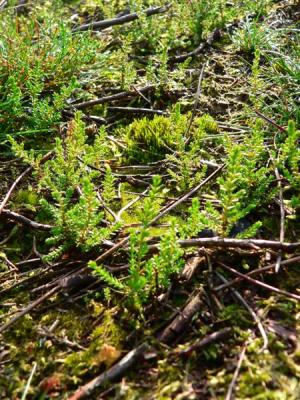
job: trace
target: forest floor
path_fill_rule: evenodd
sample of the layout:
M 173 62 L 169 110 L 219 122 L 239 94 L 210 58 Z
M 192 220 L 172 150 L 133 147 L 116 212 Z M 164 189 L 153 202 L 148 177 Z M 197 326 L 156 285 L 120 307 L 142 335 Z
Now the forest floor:
M 49 2 L 0 1 L 0 304 L 0 399 L 143 399 L 150 400 L 185 399 L 300 400 L 300 167 L 300 33 L 300 7 L 297 1 L 150 0 L 126 1 L 61 0 Z

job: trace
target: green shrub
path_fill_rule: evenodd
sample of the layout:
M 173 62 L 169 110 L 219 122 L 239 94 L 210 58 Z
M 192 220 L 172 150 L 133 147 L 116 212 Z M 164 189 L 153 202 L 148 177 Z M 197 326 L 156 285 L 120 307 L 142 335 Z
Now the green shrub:
M 57 138 L 53 158 L 41 166 L 39 162 L 40 157 L 35 157 L 33 152 L 24 151 L 24 144 L 19 144 L 11 138 L 12 147 L 16 154 L 24 160 L 33 165 L 39 178 L 39 190 L 44 196 L 41 201 L 41 205 L 48 216 L 49 222 L 53 224 L 52 235 L 45 241 L 52 249 L 47 257 L 49 259 L 57 258 L 72 247 L 76 247 L 83 251 L 87 251 L 98 245 L 112 234 L 119 226 L 113 224 L 107 227 L 103 222 L 105 213 L 98 197 L 94 179 L 99 178 L 100 172 L 89 168 L 90 164 L 97 165 L 99 157 L 102 153 L 94 150 L 100 147 L 97 141 L 103 140 L 103 135 L 97 138 L 95 149 L 86 143 L 85 125 L 80 118 L 80 113 L 76 113 L 75 120 L 70 121 L 65 140 Z M 108 142 L 102 142 L 103 154 L 108 151 L 104 149 Z
M 5 141 L 6 133 L 26 135 L 46 131 L 51 128 L 61 120 L 61 112 L 66 105 L 66 100 L 70 97 L 76 86 L 76 77 L 83 66 L 93 63 L 98 45 L 87 33 L 74 34 L 65 22 L 60 21 L 53 17 L 50 12 L 49 18 L 45 16 L 42 20 L 33 14 L 29 19 L 9 14 L 2 18 L 0 26 L 0 139 Z

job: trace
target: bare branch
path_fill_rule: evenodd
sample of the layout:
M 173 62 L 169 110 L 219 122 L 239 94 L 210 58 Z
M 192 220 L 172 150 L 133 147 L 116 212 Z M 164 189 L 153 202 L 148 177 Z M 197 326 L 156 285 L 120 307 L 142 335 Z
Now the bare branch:
M 236 270 L 220 262 L 217 263 L 221 266 L 221 267 L 238 276 L 243 278 L 244 279 L 257 286 L 259 286 L 269 291 L 277 293 L 285 296 L 291 298 L 296 299 L 294 300 L 300 301 L 300 296 L 277 288 L 255 279 L 243 274 Z
M 60 286 L 56 286 L 42 296 L 38 298 L 38 299 L 31 303 L 25 308 L 19 312 L 12 318 L 6 323 L 0 327 L 0 333 L 2 333 L 14 323 L 18 320 L 23 316 L 29 312 L 38 305 L 40 304 L 48 298 L 53 296 L 55 294 L 60 290 Z
M 211 238 L 200 238 L 183 240 L 179 240 L 178 243 L 183 247 L 211 247 L 230 248 L 251 249 L 255 250 L 264 249 L 268 249 L 281 250 L 287 252 L 292 252 L 300 250 L 300 242 L 296 242 L 292 243 L 276 241 L 256 239 L 236 239 L 217 237 L 218 236 Z
M 234 372 L 232 380 L 230 384 L 226 395 L 225 400 L 232 400 L 233 398 L 234 387 L 235 387 L 239 374 L 243 361 L 245 357 L 247 346 L 247 342 L 243 347 L 241 352 L 240 355 L 235 372 Z
M 158 337 L 158 340 L 164 343 L 168 343 L 172 342 L 175 337 L 181 333 L 184 328 L 188 325 L 192 318 L 200 309 L 203 304 L 203 299 L 201 295 L 203 293 L 199 292 L 195 294 L 179 315 L 163 330 Z
M 246 274 L 245 273 L 243 277 L 238 277 L 232 280 L 225 284 L 220 285 L 216 287 L 212 290 L 217 291 L 218 291 L 226 289 L 242 281 L 243 281 L 245 276 L 251 276 L 258 275 L 266 271 L 269 271 L 275 268 L 276 264 L 277 263 L 273 263 L 273 264 L 260 268 L 253 270 Z M 281 264 L 283 266 L 289 265 L 295 263 L 300 262 L 300 256 L 296 257 L 295 257 L 282 261 Z
M 34 229 L 49 231 L 53 228 L 53 226 L 46 224 L 42 224 L 34 221 L 30 219 L 15 212 L 11 211 L 7 209 L 3 209 L 1 215 L 4 217 L 28 226 Z
M 79 388 L 68 400 L 78 400 L 90 396 L 93 391 L 100 386 L 105 383 L 107 383 L 123 375 L 137 360 L 141 358 L 148 348 L 148 346 L 145 342 L 140 345 L 132 350 L 124 356 L 121 360 L 108 370 L 98 376 L 89 382 L 85 385 Z
M 115 94 L 106 96 L 100 98 L 70 105 L 71 108 L 81 109 L 94 106 L 95 105 L 112 102 L 118 100 L 120 100 L 126 98 L 136 97 L 140 94 L 138 93 L 143 93 L 155 88 L 155 85 L 149 85 L 143 88 L 139 88 L 138 91 L 128 91 Z
M 268 338 L 266 332 L 260 319 L 253 309 L 244 298 L 237 290 L 231 288 L 231 290 L 233 294 L 240 303 L 246 308 L 253 319 L 257 325 L 263 339 L 263 346 L 261 350 L 262 351 L 268 348 Z M 217 272 L 216 273 L 216 274 L 225 284 L 229 282 L 228 281 L 224 276 Z
M 4 208 L 12 194 L 12 193 L 20 181 L 29 173 L 33 170 L 33 167 L 31 166 L 24 171 L 19 176 L 13 183 L 2 201 L 0 205 L 0 214 L 1 214 Z M 40 162 L 43 163 L 49 159 L 52 156 L 53 152 L 51 152 L 53 151 L 49 152 L 45 155 L 42 158 Z
M 94 30 L 101 30 L 117 25 L 121 25 L 135 20 L 139 18 L 139 13 L 133 13 L 131 14 L 127 14 L 116 18 L 99 21 L 91 22 L 93 23 L 84 24 L 74 29 L 75 32 L 79 31 Z M 160 7 L 162 6 L 156 7 L 151 7 L 145 10 L 144 12 L 147 17 L 157 14 L 161 14 L 167 12 L 171 6 L 171 4 L 167 4 L 166 6 Z

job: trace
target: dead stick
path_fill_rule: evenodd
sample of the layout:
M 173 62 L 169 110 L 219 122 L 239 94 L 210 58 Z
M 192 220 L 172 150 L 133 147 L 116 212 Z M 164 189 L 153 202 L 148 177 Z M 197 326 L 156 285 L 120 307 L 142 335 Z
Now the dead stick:
M 197 256 L 190 258 L 186 263 L 180 275 L 180 278 L 185 281 L 190 281 L 196 270 L 200 264 L 204 261 L 205 261 L 205 257 Z
M 261 118 L 267 122 L 275 127 L 282 132 L 286 133 L 286 129 L 281 126 L 274 121 L 272 120 L 268 117 L 267 117 L 257 110 L 254 110 L 255 114 L 256 114 Z
M 231 327 L 227 327 L 225 328 L 220 330 L 209 335 L 202 339 L 198 340 L 195 342 L 188 348 L 178 352 L 173 353 L 177 356 L 191 355 L 190 354 L 191 352 L 200 350 L 214 342 L 221 340 L 229 336 L 232 331 Z
M 214 177 L 224 168 L 225 164 L 223 164 L 203 181 L 196 186 L 187 193 L 166 207 L 155 217 L 152 220 L 149 224 L 150 226 L 155 224 L 161 218 L 180 204 L 185 201 L 207 183 Z M 103 262 L 106 258 L 113 254 L 118 250 L 128 244 L 130 236 L 126 236 L 126 237 L 98 257 L 95 261 L 99 263 Z M 89 266 L 85 266 L 80 269 L 76 274 L 89 270 Z
M 298 301 L 300 301 L 300 296 L 277 288 L 260 281 L 257 280 L 245 275 L 230 267 L 220 262 L 217 263 L 223 268 L 229 271 L 238 276 L 239 276 L 257 286 L 259 286 L 269 291 L 277 293 L 294 299 Z
M 107 371 L 101 374 L 89 382 L 85 385 L 79 388 L 68 400 L 78 400 L 90 396 L 93 391 L 100 386 L 105 383 L 107 383 L 121 376 L 136 362 L 139 360 L 148 348 L 148 346 L 146 343 L 142 343 L 141 345 L 132 350 L 126 355 L 117 363 Z
M 185 142 L 186 146 L 190 142 L 191 138 L 189 135 L 192 124 L 195 118 L 196 112 L 198 105 L 201 92 L 201 87 L 203 79 L 204 74 L 205 64 L 203 64 L 202 69 L 201 69 L 198 81 L 197 91 L 196 92 L 194 104 L 191 116 L 184 136 L 185 138 Z
M 270 153 L 270 156 L 275 166 L 275 175 L 277 180 L 277 184 L 279 189 L 280 214 L 280 241 L 283 242 L 284 240 L 285 233 L 284 229 L 285 221 L 284 223 L 285 218 L 285 214 L 283 198 L 283 194 L 281 178 L 277 167 Z M 282 127 L 275 122 L 258 111 L 254 110 L 257 115 L 264 120 L 275 127 L 282 132 L 286 133 L 286 129 Z M 279 271 L 282 257 L 282 253 L 280 249 L 279 251 L 276 263 L 275 270 L 276 274 Z M 275 136 L 274 138 L 274 146 L 276 150 L 276 145 Z
M 131 351 L 109 370 L 103 373 L 77 390 L 68 400 L 78 400 L 91 395 L 94 390 L 103 384 L 111 381 L 121 376 L 148 350 L 148 346 L 145 342 Z M 193 316 L 200 308 L 202 304 L 202 300 L 199 293 L 196 294 L 188 304 L 183 311 L 162 333 L 159 340 L 168 342 L 171 336 L 178 334 L 190 321 Z
M 49 231 L 53 228 L 53 226 L 46 224 L 42 224 L 34 221 L 30 219 L 15 212 L 11 211 L 7 209 L 3 209 L 1 214 L 2 216 L 28 226 L 34 229 Z
M 0 214 L 1 214 L 11 195 L 15 188 L 22 179 L 29 173 L 34 169 L 32 168 L 34 167 L 30 166 L 24 171 L 19 176 L 13 183 L 9 189 L 7 193 L 2 201 L 0 205 Z M 53 153 L 52 151 L 50 152 L 49 152 L 45 155 L 42 158 L 40 162 L 43 163 L 49 159 Z
M 220 29 L 215 29 L 209 36 L 206 40 L 201 43 L 200 43 L 198 47 L 192 51 L 179 55 L 172 57 L 169 59 L 169 63 L 176 63 L 185 61 L 187 58 L 194 57 L 203 52 L 204 49 L 208 46 L 212 45 L 213 42 L 221 37 L 221 33 Z
M 218 174 L 225 166 L 225 164 L 223 164 L 219 167 L 205 179 L 193 188 L 188 192 L 172 203 L 164 209 L 155 217 L 153 219 L 151 222 L 151 225 L 155 223 L 161 218 L 179 205 L 185 201 L 198 191 Z
M 1 12 L 3 8 L 4 9 L 6 6 L 8 2 L 8 0 L 3 0 L 1 1 L 0 2 L 0 8 Z
M 130 22 L 139 18 L 139 14 L 137 13 L 131 13 L 133 14 L 128 14 L 120 17 L 99 21 L 97 21 L 82 25 L 77 28 L 74 29 L 75 33 L 77 31 L 85 31 L 91 29 L 93 29 L 102 30 L 112 26 L 119 25 Z M 151 7 L 145 10 L 144 12 L 147 17 L 157 14 L 165 13 L 171 6 L 171 4 L 167 4 L 166 6 L 160 7 L 162 6 L 156 7 Z
M 154 114 L 163 116 L 167 116 L 170 114 L 167 112 L 162 110 L 150 109 L 146 108 L 128 107 L 112 106 L 107 107 L 108 112 L 109 111 L 118 111 L 127 113 L 131 113 L 138 114 L 138 113 L 143 114 Z
M 178 244 L 183 247 L 212 247 L 231 248 L 252 249 L 256 250 L 261 249 L 268 249 L 281 250 L 287 252 L 293 252 L 300 249 L 300 242 L 291 243 L 285 242 L 275 241 L 256 239 L 236 239 L 217 237 L 211 238 L 199 238 L 183 240 L 179 240 Z
M 1 213 L 8 201 L 14 189 L 17 185 L 23 178 L 25 176 L 30 172 L 33 170 L 32 166 L 30 166 L 24 171 L 19 176 L 13 183 L 2 201 L 0 205 L 0 215 Z
M 64 345 L 65 345 L 70 348 L 73 349 L 81 351 L 85 351 L 87 349 L 86 348 L 75 342 L 70 341 L 68 338 L 61 338 L 56 336 L 48 329 L 44 327 L 42 327 L 37 329 L 37 333 L 42 336 L 44 336 L 59 344 Z
M 213 290 L 217 292 L 218 291 L 226 289 L 244 280 L 244 277 L 239 277 L 232 280 L 225 284 L 220 285 L 214 288 Z M 255 269 L 244 275 L 244 276 L 248 276 L 259 275 L 260 273 L 274 269 L 277 263 L 273 263 L 273 264 L 260 268 Z M 282 261 L 281 264 L 283 266 L 289 265 L 295 263 L 300 262 L 300 256 L 286 260 Z
M 123 92 L 111 95 L 106 96 L 96 99 L 83 102 L 75 104 L 71 104 L 71 108 L 81 109 L 84 108 L 90 107 L 96 105 L 110 102 L 130 97 L 136 97 L 138 93 L 130 91 L 125 91 L 127 92 Z M 143 93 L 155 88 L 155 85 L 149 85 L 147 86 L 139 89 L 139 92 Z
M 283 192 L 281 178 L 277 167 L 275 167 L 275 175 L 277 180 L 277 184 L 279 189 L 279 193 L 280 211 L 280 242 L 284 242 L 285 234 L 285 212 L 284 205 Z M 281 263 L 282 257 L 282 253 L 280 249 L 279 251 L 276 263 L 275 270 L 276 274 L 279 271 Z
M 194 315 L 198 312 L 203 304 L 203 299 L 201 295 L 203 293 L 198 292 L 189 302 L 185 307 L 181 313 L 159 334 L 158 340 L 164 343 L 169 343 L 173 341 L 182 331 L 189 323 Z
M 18 320 L 23 316 L 29 312 L 48 298 L 52 296 L 60 290 L 60 287 L 56 286 L 39 298 L 33 302 L 31 303 L 24 309 L 18 313 L 6 323 L 0 327 L 0 333 L 2 333 L 14 323 Z

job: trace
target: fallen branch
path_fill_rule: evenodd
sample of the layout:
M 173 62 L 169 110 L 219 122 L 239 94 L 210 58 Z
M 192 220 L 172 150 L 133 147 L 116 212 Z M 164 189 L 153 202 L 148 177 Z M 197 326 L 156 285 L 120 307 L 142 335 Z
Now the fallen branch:
M 107 383 L 123 375 L 133 364 L 139 360 L 148 348 L 148 344 L 144 343 L 132 350 L 126 355 L 117 363 L 107 371 L 101 374 L 86 384 L 78 389 L 68 400 L 78 400 L 90 396 L 93 391 L 100 386 L 105 383 Z
M 169 343 L 173 341 L 182 331 L 190 322 L 192 318 L 200 309 L 203 304 L 202 292 L 198 292 L 189 302 L 182 311 L 158 336 L 158 340 L 164 343 Z
M 285 211 L 284 207 L 283 190 L 282 186 L 281 177 L 279 173 L 278 169 L 275 165 L 275 175 L 276 177 L 279 190 L 280 213 L 280 242 L 283 242 L 285 238 Z M 279 272 L 280 267 L 282 259 L 282 252 L 280 249 L 277 258 L 275 270 L 276 273 Z
M 37 366 L 37 362 L 33 362 L 33 366 L 29 377 L 23 392 L 22 395 L 21 400 L 25 400 L 27 396 L 31 383 L 33 377 L 35 373 Z
M 273 264 L 260 268 L 253 270 L 248 273 L 243 275 L 243 277 L 238 277 L 228 282 L 213 288 L 213 290 L 217 292 L 218 291 L 226 289 L 244 280 L 246 275 L 247 276 L 251 276 L 258 275 L 266 271 L 269 271 L 276 268 L 276 263 L 273 263 Z M 295 263 L 300 262 L 300 256 L 286 260 L 282 261 L 281 264 L 283 266 L 289 265 Z
M 14 221 L 19 222 L 22 224 L 26 225 L 34 229 L 49 231 L 53 228 L 53 226 L 46 224 L 42 224 L 34 221 L 30 219 L 15 212 L 11 211 L 7 209 L 3 209 L 1 215 L 4 217 Z
M 46 337 L 50 339 L 54 342 L 60 345 L 64 345 L 72 349 L 81 351 L 85 351 L 87 349 L 86 348 L 75 342 L 70 341 L 68 338 L 61 338 L 56 336 L 48 329 L 44 327 L 41 327 L 37 329 L 37 333 L 42 336 Z
M 203 64 L 202 69 L 201 69 L 198 81 L 197 91 L 196 91 L 194 104 L 191 116 L 184 136 L 185 138 L 185 145 L 187 145 L 189 144 L 191 139 L 190 132 L 191 127 L 196 115 L 197 108 L 198 106 L 201 93 L 201 87 L 203 79 L 205 66 L 207 65 Z
M 214 247 L 229 248 L 252 249 L 256 250 L 263 249 L 268 249 L 281 250 L 287 252 L 293 252 L 300 249 L 300 242 L 291 243 L 285 242 L 267 240 L 255 239 L 240 239 L 222 238 L 217 236 L 210 238 L 199 238 L 183 240 L 179 240 L 178 243 L 183 247 Z
M 255 322 L 260 332 L 263 339 L 263 346 L 261 350 L 262 351 L 268 348 L 268 338 L 266 332 L 262 323 L 259 317 L 255 312 L 253 309 L 244 298 L 238 291 L 232 288 L 231 289 L 232 293 L 235 297 L 247 310 Z M 224 276 L 217 272 L 216 273 L 216 274 L 223 282 L 228 283 Z
M 214 41 L 221 39 L 224 34 L 230 32 L 234 29 L 240 27 L 243 22 L 246 19 L 248 19 L 252 17 L 255 17 L 255 14 L 250 14 L 245 18 L 239 21 L 236 21 L 227 26 L 223 29 L 218 28 L 213 31 L 208 37 L 207 39 L 200 43 L 198 47 L 192 51 L 179 55 L 169 58 L 169 63 L 175 63 L 184 61 L 188 58 L 190 57 L 194 57 L 202 53 L 206 48 L 207 47 L 211 46 Z
M 195 272 L 198 267 L 205 259 L 205 257 L 197 256 L 190 258 L 186 263 L 180 275 L 180 278 L 185 281 L 190 281 Z
M 154 224 L 161 218 L 179 205 L 184 202 L 194 194 L 198 192 L 201 188 L 214 178 L 225 166 L 225 164 L 223 164 L 219 167 L 205 179 L 193 188 L 188 192 L 180 197 L 172 203 L 164 208 L 151 222 L 151 225 Z
M 153 114 L 157 115 L 166 116 L 170 115 L 166 112 L 161 110 L 150 109 L 146 108 L 128 107 L 123 107 L 114 106 L 106 108 L 109 111 L 115 111 L 138 114 L 148 114 L 153 115 Z
M 6 323 L 0 327 L 0 333 L 2 333 L 14 323 L 38 305 L 40 304 L 48 298 L 53 296 L 55 294 L 60 290 L 60 286 L 55 286 L 55 287 L 33 302 L 31 303 L 25 308 L 18 313 Z
M 12 193 L 20 181 L 29 173 L 34 169 L 32 168 L 34 167 L 30 166 L 25 170 L 19 176 L 13 183 L 6 194 L 0 205 L 0 214 L 1 214 L 4 208 L 12 194 Z M 40 161 L 40 163 L 43 163 L 49 159 L 53 153 L 52 151 L 44 155 Z
M 115 94 L 106 96 L 96 99 L 83 102 L 75 104 L 71 104 L 70 107 L 71 108 L 81 109 L 105 103 L 114 102 L 112 101 L 120 100 L 125 98 L 136 97 L 141 93 L 146 92 L 156 87 L 154 86 L 156 85 L 148 85 L 148 86 L 138 89 L 138 93 L 137 91 L 128 91 Z
M 135 12 L 135 13 L 124 15 L 120 17 L 98 21 L 93 22 L 86 24 L 84 24 L 74 29 L 74 32 L 80 31 L 93 30 L 101 30 L 117 25 L 121 25 L 135 20 L 139 18 L 139 14 Z M 171 6 L 171 4 L 168 4 L 164 6 L 155 7 L 151 7 L 145 10 L 144 13 L 147 17 L 157 14 L 161 14 L 167 12 Z
M 153 218 L 149 224 L 149 226 L 155 225 L 159 220 L 161 218 L 180 204 L 185 201 L 213 178 L 224 168 L 225 164 L 223 164 L 203 181 L 193 188 L 188 192 L 161 210 L 161 211 L 157 216 Z M 125 247 L 129 243 L 130 236 L 126 236 L 126 237 L 95 259 L 95 262 L 100 263 L 102 262 L 121 248 Z M 75 273 L 77 274 L 89 270 L 89 266 L 84 266 Z
M 226 395 L 225 400 L 232 400 L 233 398 L 233 394 L 234 390 L 239 374 L 243 361 L 245 357 L 247 346 L 247 342 L 243 347 L 238 361 L 237 366 L 233 375 L 232 380 L 230 384 Z
M 223 340 L 223 339 L 228 337 L 232 332 L 232 329 L 229 327 L 228 327 L 221 329 L 221 330 L 208 335 L 204 338 L 196 341 L 189 347 L 188 348 L 178 352 L 173 353 L 177 356 L 188 356 L 194 351 L 198 351 L 217 341 Z
M 107 371 L 106 371 L 83 386 L 78 389 L 68 400 L 78 400 L 90 396 L 93 391 L 100 386 L 113 380 L 121 376 L 148 350 L 148 343 L 144 343 L 131 351 L 117 363 Z M 159 336 L 159 340 L 165 343 L 167 343 L 172 340 L 175 336 L 179 334 L 190 321 L 194 315 L 200 308 L 203 303 L 201 293 L 197 293 L 187 305 L 184 309 Z
M 284 133 L 287 133 L 286 129 L 281 126 L 274 121 L 257 110 L 254 110 L 255 114 L 260 117 L 260 118 L 264 120 L 275 127 L 279 130 Z
M 215 29 L 204 42 L 200 43 L 200 45 L 195 49 L 193 51 L 172 57 L 169 59 L 169 63 L 176 63 L 185 61 L 187 58 L 194 57 L 202 53 L 206 47 L 211 46 L 214 41 L 221 38 L 221 33 L 220 29 Z
M 263 288 L 269 291 L 277 293 L 283 295 L 287 297 L 292 298 L 298 301 L 300 301 L 300 296 L 277 288 L 252 278 L 244 274 L 243 274 L 236 270 L 220 262 L 218 262 L 218 266 L 219 265 L 224 269 L 246 280 L 255 285 Z
M 0 3 L 0 10 L 2 11 L 6 6 L 8 2 L 8 0 L 1 0 Z

